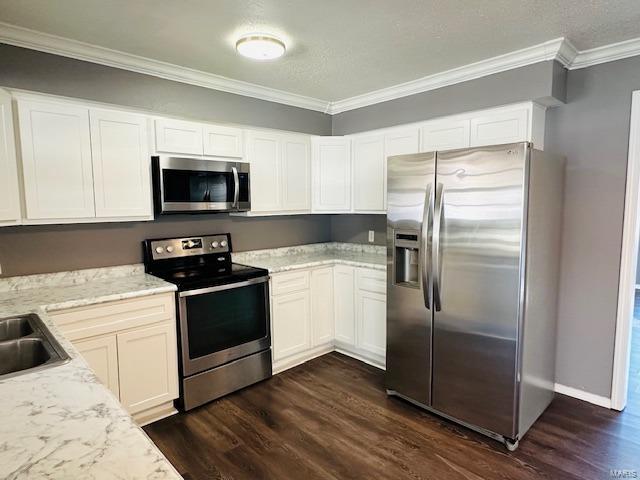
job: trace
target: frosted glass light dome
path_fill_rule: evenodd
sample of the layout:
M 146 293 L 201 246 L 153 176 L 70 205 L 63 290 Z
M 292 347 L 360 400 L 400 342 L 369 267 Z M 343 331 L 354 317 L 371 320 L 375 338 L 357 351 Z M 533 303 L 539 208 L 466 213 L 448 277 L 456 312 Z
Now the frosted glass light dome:
M 285 52 L 286 48 L 284 42 L 273 36 L 266 34 L 252 34 L 244 36 L 237 40 L 236 45 L 236 49 L 238 53 L 246 57 L 257 60 L 271 60 L 281 57 Z

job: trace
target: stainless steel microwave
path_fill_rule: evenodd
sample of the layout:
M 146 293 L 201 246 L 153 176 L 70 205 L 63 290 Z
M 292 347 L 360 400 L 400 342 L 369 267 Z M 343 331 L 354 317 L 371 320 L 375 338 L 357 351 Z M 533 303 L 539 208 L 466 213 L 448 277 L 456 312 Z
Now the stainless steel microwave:
M 153 156 L 152 161 L 154 200 L 155 211 L 160 214 L 185 213 L 237 212 L 250 210 L 250 167 L 248 163 L 165 156 Z

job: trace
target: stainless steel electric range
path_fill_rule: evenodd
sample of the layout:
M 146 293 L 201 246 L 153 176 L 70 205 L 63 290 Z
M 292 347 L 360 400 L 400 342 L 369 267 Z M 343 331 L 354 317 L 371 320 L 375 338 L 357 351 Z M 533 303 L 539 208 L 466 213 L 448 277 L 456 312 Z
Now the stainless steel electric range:
M 189 410 L 224 395 L 270 377 L 272 373 L 268 277 L 268 270 L 231 263 L 231 239 L 229 233 L 182 238 L 144 240 L 143 245 L 146 272 L 177 285 L 176 299 L 178 323 L 180 391 L 179 408 Z

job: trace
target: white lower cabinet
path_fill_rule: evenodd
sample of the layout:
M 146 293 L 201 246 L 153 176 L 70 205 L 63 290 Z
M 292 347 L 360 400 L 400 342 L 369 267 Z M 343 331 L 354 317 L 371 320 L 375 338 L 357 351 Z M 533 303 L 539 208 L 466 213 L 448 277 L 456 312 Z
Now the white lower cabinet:
M 92 369 L 100 381 L 112 391 L 116 397 L 120 398 L 118 366 L 118 357 L 117 340 L 115 335 L 107 335 L 74 342 L 72 343 Z
M 358 290 L 356 300 L 356 323 L 358 335 L 357 342 L 357 347 L 367 352 L 380 357 L 384 357 L 386 352 L 386 296 L 382 294 Z
M 334 295 L 333 284 L 333 267 L 328 267 L 311 271 L 311 304 L 312 334 L 313 346 L 315 347 L 333 342 L 334 337 L 334 318 L 333 299 Z
M 334 268 L 334 278 L 335 292 L 334 301 L 335 323 L 335 339 L 337 344 L 346 347 L 354 347 L 356 342 L 355 338 L 355 268 L 350 266 L 336 265 Z
M 176 412 L 172 401 L 178 397 L 178 365 L 174 294 L 166 293 L 64 310 L 49 312 L 59 330 L 70 340 L 103 384 L 109 388 L 138 423 L 146 424 Z
M 382 368 L 385 364 L 386 338 L 386 275 L 384 271 L 343 265 L 272 274 L 271 281 L 273 366 L 274 374 L 336 349 L 340 352 Z
M 311 347 L 310 328 L 311 321 L 310 310 L 310 293 L 308 289 L 302 291 L 274 296 L 272 300 L 273 324 L 273 360 L 277 361 L 304 351 Z
M 176 329 L 169 321 L 149 327 L 131 330 L 117 335 L 117 342 L 119 366 L 120 398 L 121 402 L 130 413 L 134 414 L 173 400 L 178 396 L 176 350 L 177 346 Z

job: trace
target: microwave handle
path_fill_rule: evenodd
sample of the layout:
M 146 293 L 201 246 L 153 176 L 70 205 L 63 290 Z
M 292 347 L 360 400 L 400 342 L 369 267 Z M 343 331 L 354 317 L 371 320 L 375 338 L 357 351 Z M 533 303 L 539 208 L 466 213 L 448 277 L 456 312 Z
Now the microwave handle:
M 240 190 L 238 171 L 235 165 L 232 169 L 234 180 L 234 199 L 232 207 L 236 207 L 238 206 L 239 196 L 239 188 Z

